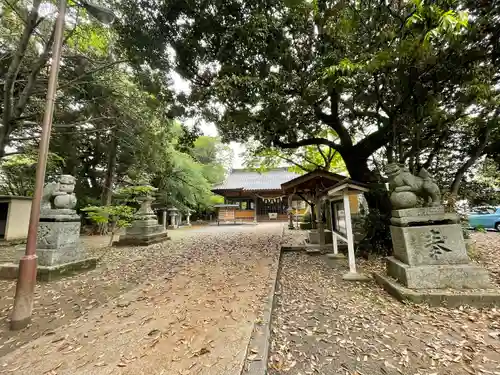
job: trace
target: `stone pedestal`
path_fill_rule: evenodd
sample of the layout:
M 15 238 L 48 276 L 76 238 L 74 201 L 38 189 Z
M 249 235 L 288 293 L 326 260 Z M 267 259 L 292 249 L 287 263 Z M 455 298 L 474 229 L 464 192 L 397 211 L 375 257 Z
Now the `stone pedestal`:
M 83 247 L 80 242 L 80 232 L 81 220 L 74 210 L 70 209 L 42 209 L 37 235 L 37 279 L 41 281 L 48 281 L 77 272 L 94 268 L 97 263 L 97 258 L 88 257 Z M 5 264 L 0 266 L 0 278 L 17 278 L 18 268 L 18 262 Z M 17 255 L 19 260 L 26 250 L 22 247 Z
M 42 212 L 41 215 L 37 235 L 37 253 L 39 266 L 51 266 L 80 260 L 84 255 L 79 240 L 81 223 L 80 218 L 75 211 L 69 209 L 67 210 L 62 209 L 60 210 L 51 210 L 47 212 Z
M 415 289 L 470 288 L 485 288 L 489 286 L 488 273 L 481 267 L 469 264 L 468 258 L 460 224 L 457 224 L 458 220 L 457 215 L 444 212 L 444 207 L 435 207 L 406 209 L 393 211 L 391 231 L 394 252 L 394 256 L 387 259 L 387 269 L 388 275 L 396 279 L 407 287 Z
M 151 197 L 143 197 L 139 200 L 141 201 L 141 206 L 134 216 L 134 219 L 130 227 L 126 227 L 125 235 L 121 235 L 119 241 L 115 242 L 114 245 L 121 246 L 145 246 L 156 243 L 162 242 L 168 239 L 167 231 L 165 230 L 163 225 L 158 224 L 157 218 L 151 208 L 151 204 L 154 199 Z
M 89 258 L 80 242 L 80 234 L 81 220 L 79 215 L 72 209 L 42 209 L 38 228 L 37 237 L 38 275 L 41 280 L 49 281 L 63 274 L 96 267 L 97 258 Z
M 308 243 L 314 245 L 320 245 L 320 234 L 318 230 L 310 230 L 308 233 Z M 325 242 L 325 244 L 332 244 L 332 232 L 328 230 L 324 230 Z
M 387 274 L 392 280 L 377 274 L 377 280 L 394 295 L 404 295 L 403 291 L 407 289 L 411 291 L 411 295 L 425 296 L 432 290 L 444 290 L 449 294 L 450 290 L 460 290 L 460 295 L 464 297 L 464 303 L 467 303 L 467 289 L 491 289 L 488 272 L 484 269 L 470 262 L 468 258 L 460 224 L 457 215 L 443 212 L 445 208 L 441 207 L 417 208 L 405 209 L 393 211 L 391 222 L 391 233 L 394 251 L 394 256 L 387 258 Z M 440 303 L 447 303 L 444 296 Z M 396 292 L 388 289 L 401 288 Z
M 80 218 L 74 209 L 77 202 L 74 192 L 75 178 L 70 175 L 60 175 L 57 181 L 46 184 L 43 190 L 40 205 L 40 217 L 37 232 L 37 280 L 48 281 L 78 271 L 96 267 L 97 258 L 88 258 L 83 248 L 80 244 Z M 0 278 L 17 278 L 19 270 L 19 261 L 25 253 L 25 249 L 20 249 L 17 262 L 0 264 Z

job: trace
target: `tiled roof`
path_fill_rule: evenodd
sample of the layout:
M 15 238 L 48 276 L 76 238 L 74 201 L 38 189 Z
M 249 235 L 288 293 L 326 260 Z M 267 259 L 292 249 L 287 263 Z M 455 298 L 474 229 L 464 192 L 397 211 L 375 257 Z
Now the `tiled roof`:
M 281 184 L 291 180 L 299 176 L 299 174 L 288 171 L 288 168 L 279 168 L 260 173 L 260 172 L 244 170 L 233 170 L 228 176 L 225 182 L 220 185 L 214 187 L 212 190 L 241 190 L 239 189 L 248 190 L 281 190 Z

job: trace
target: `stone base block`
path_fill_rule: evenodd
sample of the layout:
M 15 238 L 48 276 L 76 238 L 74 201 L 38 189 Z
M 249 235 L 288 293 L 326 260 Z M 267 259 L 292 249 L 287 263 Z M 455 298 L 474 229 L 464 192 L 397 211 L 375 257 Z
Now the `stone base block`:
M 315 245 L 311 246 L 306 246 L 305 249 L 306 253 L 312 255 L 319 255 L 321 254 L 321 250 L 319 246 L 314 246 Z
M 330 254 L 326 254 L 326 257 L 333 260 L 345 260 L 346 258 L 347 257 L 343 254 L 339 253 L 336 254 L 332 253 L 328 253 Z
M 406 226 L 418 224 L 419 225 L 444 224 L 453 223 L 459 223 L 459 218 L 456 214 L 452 213 L 441 213 L 443 214 L 438 214 L 423 216 L 417 216 L 395 217 L 391 217 L 391 224 L 398 226 Z
M 82 260 L 51 266 L 37 266 L 37 281 L 51 281 L 63 277 L 70 276 L 76 273 L 96 268 L 97 262 L 97 258 L 87 258 Z M 0 265 L 0 279 L 17 279 L 19 266 L 14 263 L 5 263 Z
M 414 208 L 394 210 L 392 212 L 392 217 L 400 218 L 405 217 L 409 217 L 428 216 L 445 214 L 444 206 L 435 206 L 431 207 Z
M 346 281 L 355 281 L 366 282 L 371 281 L 371 278 L 369 276 L 362 273 L 354 272 L 348 272 L 347 274 L 343 275 L 342 279 Z
M 466 251 L 461 226 L 458 224 L 447 224 L 445 225 L 417 226 L 407 227 L 390 226 L 391 234 L 395 257 L 407 264 L 412 266 L 435 265 L 458 264 L 467 264 L 469 261 Z
M 131 226 L 125 230 L 127 236 L 133 237 L 137 237 L 157 234 L 165 232 L 164 231 L 163 225 L 159 225 L 156 220 L 147 220 L 141 221 L 137 220 L 132 222 Z
M 63 220 L 59 217 L 58 219 L 53 218 L 41 217 L 37 232 L 37 249 L 60 249 L 65 248 L 67 249 L 74 248 L 78 247 L 79 242 L 80 230 L 81 225 L 79 216 L 76 215 L 72 221 L 67 221 Z
M 489 273 L 486 270 L 478 266 L 472 264 L 436 265 L 432 265 L 410 266 L 400 261 L 394 257 L 387 257 L 387 274 L 397 280 L 406 287 L 413 289 L 442 289 L 446 288 L 459 289 L 463 289 L 486 288 L 490 287 Z
M 147 246 L 153 244 L 159 243 L 170 239 L 168 236 L 167 232 L 160 232 L 162 233 L 157 233 L 138 236 L 132 236 L 126 235 L 122 237 L 121 235 L 118 241 L 113 242 L 113 246 Z
M 308 239 L 310 244 L 319 244 L 320 242 L 319 235 L 319 231 L 317 230 L 312 230 L 308 232 Z M 328 230 L 324 230 L 325 238 L 325 244 L 332 244 L 332 232 Z
M 376 273 L 375 272 L 373 275 L 378 284 L 382 286 L 387 292 L 397 299 L 403 302 L 409 302 L 417 304 L 427 304 L 431 306 L 445 306 L 451 308 L 455 308 L 466 305 L 478 308 L 500 306 L 500 290 L 496 289 L 466 290 L 466 289 L 458 291 L 448 290 L 440 290 L 440 291 L 425 289 L 417 290 L 413 290 L 405 287 L 390 277 Z
M 54 266 L 61 264 L 66 264 L 76 262 L 85 257 L 85 249 L 78 244 L 74 246 L 55 249 L 51 249 L 37 248 L 38 264 L 40 266 L 45 266 L 49 267 Z M 23 250 L 21 253 L 24 253 L 24 248 Z
M 307 253 L 324 253 L 328 251 L 331 251 L 332 247 L 332 245 L 330 244 L 326 244 L 323 246 L 318 245 L 320 244 L 315 244 L 305 243 L 304 245 L 304 249 L 305 249 Z
M 305 250 L 305 245 L 283 245 L 285 246 L 281 246 L 281 251 L 286 252 L 302 251 Z

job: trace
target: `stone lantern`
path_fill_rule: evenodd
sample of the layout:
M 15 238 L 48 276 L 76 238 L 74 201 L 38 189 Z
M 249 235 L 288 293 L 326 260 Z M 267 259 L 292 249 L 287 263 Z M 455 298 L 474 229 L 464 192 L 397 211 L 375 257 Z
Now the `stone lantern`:
M 158 219 L 151 207 L 154 198 L 151 193 L 152 193 L 158 189 L 145 185 L 149 188 L 149 192 L 136 198 L 140 204 L 140 208 L 134 215 L 133 221 L 130 227 L 126 228 L 126 232 L 116 244 L 119 245 L 137 245 L 141 246 L 161 242 L 169 238 L 166 231 L 162 225 L 158 224 Z
M 168 209 L 168 210 L 170 218 L 171 226 L 173 229 L 178 228 L 177 220 L 176 219 L 178 215 L 179 210 L 177 208 L 173 207 L 172 207 Z

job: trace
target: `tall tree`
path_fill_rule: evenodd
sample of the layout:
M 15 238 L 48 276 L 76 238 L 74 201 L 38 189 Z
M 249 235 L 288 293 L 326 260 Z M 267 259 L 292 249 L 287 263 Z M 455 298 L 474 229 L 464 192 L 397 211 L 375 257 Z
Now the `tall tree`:
M 443 134 L 474 105 L 490 114 L 497 100 L 491 88 L 493 74 L 487 44 L 477 45 L 477 19 L 468 20 L 465 2 L 438 1 L 431 3 L 415 0 L 406 2 L 368 1 L 294 1 L 264 0 L 249 2 L 219 0 L 207 5 L 205 1 L 168 1 L 149 3 L 124 0 L 121 4 L 124 17 L 119 27 L 120 40 L 139 63 L 148 63 L 151 68 L 165 69 L 172 66 L 193 84 L 190 95 L 183 98 L 188 109 L 216 123 L 224 139 L 243 142 L 253 139 L 268 147 L 272 146 L 284 149 L 321 145 L 330 147 L 341 155 L 352 178 L 366 182 L 380 182 L 379 172 L 370 168 L 369 158 L 383 147 L 388 161 L 410 162 L 419 168 L 426 161 L 422 159 L 447 138 Z M 472 159 L 488 148 L 488 141 L 477 145 L 478 151 L 469 150 Z M 338 136 L 334 139 L 317 136 L 327 129 Z M 175 54 L 161 53 L 173 49 Z
M 0 104 L 1 111 L 0 144 L 0 158 L 12 152 L 16 152 L 17 141 L 24 141 L 28 136 L 36 139 L 39 135 L 45 100 L 50 59 L 53 45 L 57 8 L 50 2 L 19 0 L 17 1 L 0 1 L 2 12 L 0 19 L 1 44 L 0 73 L 4 81 L 1 87 L 2 100 Z M 89 75 L 93 72 L 104 70 L 121 62 L 112 52 L 110 46 L 110 30 L 96 23 L 81 8 L 69 6 L 62 53 L 62 67 L 59 79 L 59 93 L 65 88 L 70 87 L 74 89 L 85 83 Z M 57 131 L 57 121 L 53 129 Z M 58 96 L 58 103 L 62 98 Z

